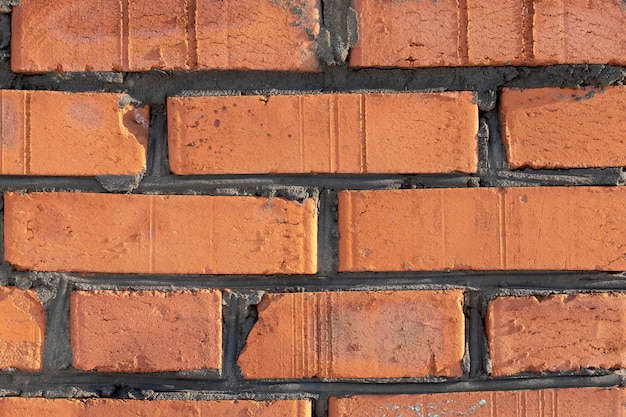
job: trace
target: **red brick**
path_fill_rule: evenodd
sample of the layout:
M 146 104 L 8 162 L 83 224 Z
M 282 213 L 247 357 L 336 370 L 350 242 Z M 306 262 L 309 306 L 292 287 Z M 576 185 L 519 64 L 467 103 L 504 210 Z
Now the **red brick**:
M 523 91 L 504 89 L 500 101 L 500 112 L 502 124 L 502 134 L 510 167 L 514 169 L 528 167 L 537 169 L 546 168 L 578 168 L 616 166 L 626 166 L 626 140 L 622 134 L 626 129 L 626 123 L 622 109 L 626 107 L 626 87 L 607 87 L 605 88 L 567 89 L 550 88 L 528 89 Z
M 341 271 L 464 270 L 594 270 L 621 271 L 626 269 L 626 231 L 620 226 L 626 213 L 626 189 L 619 187 L 522 187 L 499 189 L 493 188 L 351 191 L 339 192 L 339 267 Z
M 350 56 L 350 65 L 360 67 L 431 67 L 444 66 L 576 64 L 583 63 L 624 65 L 626 61 L 626 9 L 618 0 L 559 0 L 555 1 L 509 0 L 498 2 L 479 0 L 454 1 L 450 0 L 429 1 L 355 0 L 354 4 L 359 18 L 359 40 Z
M 28 417 L 35 416 L 58 417 L 144 417 L 167 416 L 235 416 L 278 417 L 311 417 L 311 403 L 305 400 L 254 401 L 248 400 L 191 401 L 175 400 L 154 400 L 150 401 L 106 399 L 87 399 L 83 400 L 65 399 L 21 398 L 0 398 L 0 414 L 5 417 Z
M 626 415 L 626 405 L 623 388 L 574 388 L 568 389 L 523 390 L 490 392 L 453 392 L 441 394 L 395 395 L 367 395 L 344 398 L 330 397 L 329 402 L 329 417 L 381 417 L 422 416 L 513 417 L 622 417 Z
M 579 0 L 554 0 L 550 1 L 534 1 L 534 53 L 536 65 L 571 63 L 605 64 L 626 65 L 626 9 L 622 1 L 614 0 L 601 0 L 597 1 Z
M 380 66 L 385 67 L 409 67 L 462 65 L 459 52 L 457 2 L 452 0 L 428 1 L 417 1 L 413 0 L 400 2 L 390 1 L 354 0 L 354 7 L 358 15 L 359 27 L 359 39 L 350 55 L 350 65 L 360 67 Z
M 582 294 L 572 295 L 558 294 L 546 298 L 538 297 L 499 297 L 489 303 L 486 320 L 493 375 L 498 376 L 527 372 L 578 370 L 582 368 L 602 368 L 606 369 L 626 367 L 626 336 L 623 331 L 626 321 L 626 294 Z
M 22 290 L 11 287 L 0 287 L 0 369 L 9 368 L 30 371 L 41 370 L 46 321 L 46 315 L 35 291 L 29 290 Z
M 412 94 L 328 94 L 319 95 L 179 97 L 168 99 L 168 120 L 170 163 L 172 171 L 177 174 L 273 173 L 408 173 L 475 172 L 477 167 L 477 146 L 478 112 L 472 92 Z
M 2 111 L 2 128 L 0 132 L 0 175 L 69 175 L 80 176 L 138 174 L 145 171 L 149 116 L 147 107 L 139 108 L 129 104 L 121 105 L 124 95 L 103 93 L 65 93 L 45 91 L 28 91 L 0 90 L 0 107 Z
M 70 306 L 72 355 L 74 368 L 85 370 L 94 370 L 110 372 L 152 372 L 209 369 L 220 369 L 222 361 L 222 335 L 221 292 L 213 290 L 190 291 L 76 291 L 71 294 Z
M 258 306 L 259 319 L 249 335 L 238 362 L 245 378 L 391 378 L 437 376 L 460 376 L 463 372 L 461 363 L 464 355 L 465 338 L 462 290 L 443 291 L 388 291 L 366 292 L 335 292 L 267 294 Z
M 5 260 L 21 270 L 128 273 L 221 274 L 307 274 L 316 272 L 317 213 L 315 200 L 307 199 L 302 203 L 273 198 L 214 196 L 184 196 L 128 195 L 72 193 L 36 193 L 28 194 L 6 193 L 5 198 Z
M 12 69 L 16 72 L 77 71 L 144 71 L 154 68 L 166 70 L 190 70 L 207 68 L 224 69 L 293 70 L 316 70 L 317 62 L 313 49 L 314 37 L 318 34 L 320 14 L 318 0 L 264 1 L 261 5 L 256 1 L 188 0 L 129 1 L 111 0 L 66 0 L 53 3 L 43 0 L 23 0 L 13 9 L 12 44 Z

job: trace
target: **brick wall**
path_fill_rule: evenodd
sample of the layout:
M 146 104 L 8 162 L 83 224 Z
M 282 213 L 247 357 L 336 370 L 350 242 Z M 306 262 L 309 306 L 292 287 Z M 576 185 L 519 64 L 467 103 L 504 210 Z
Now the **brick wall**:
M 2 263 L 0 267 L 0 416 L 104 417 L 127 416 L 445 417 L 626 416 L 623 370 L 626 366 L 626 194 L 624 190 L 626 147 L 626 7 L 622 1 L 342 0 L 60 0 L 0 0 L 0 188 L 3 192 Z

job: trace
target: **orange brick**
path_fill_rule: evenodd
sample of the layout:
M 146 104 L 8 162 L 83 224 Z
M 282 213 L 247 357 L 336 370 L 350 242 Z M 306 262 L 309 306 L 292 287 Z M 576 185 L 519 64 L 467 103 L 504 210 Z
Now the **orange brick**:
M 11 287 L 0 287 L 0 369 L 9 368 L 15 368 L 21 370 L 34 371 L 42 369 L 42 362 L 46 320 L 46 315 L 35 291 L 29 290 L 22 290 Z
M 245 378 L 391 378 L 437 376 L 460 376 L 463 372 L 461 363 L 464 355 L 465 338 L 462 290 L 443 291 L 411 291 L 335 292 L 267 294 L 258 306 L 259 319 L 249 336 L 238 362 Z
M 521 91 L 506 89 L 502 92 L 500 102 L 500 112 L 502 124 L 502 133 L 510 168 L 578 168 L 616 166 L 626 166 L 626 140 L 623 133 L 626 129 L 626 123 L 622 110 L 626 105 L 626 87 L 606 87 L 605 88 L 569 89 L 548 88 L 530 89 Z
M 177 174 L 272 173 L 404 173 L 476 172 L 477 167 L 478 110 L 472 92 L 426 94 L 335 94 L 278 96 L 264 97 L 258 96 L 180 97 L 168 99 L 168 120 L 170 163 L 172 171 Z
M 71 193 L 36 193 L 28 194 L 6 193 L 5 198 L 5 260 L 22 270 L 129 273 L 218 274 L 308 274 L 316 272 L 317 213 L 315 201 L 308 199 L 301 203 L 274 198 L 215 196 L 186 196 L 126 195 Z
M 405 1 L 401 2 L 391 1 L 354 0 L 354 7 L 358 15 L 359 27 L 359 39 L 350 54 L 350 65 L 360 67 L 380 66 L 385 67 L 409 67 L 461 65 L 459 45 L 457 2 L 452 0 L 428 1 Z
M 486 320 L 493 375 L 498 376 L 527 372 L 578 370 L 582 368 L 602 368 L 606 369 L 626 367 L 626 336 L 623 331 L 626 321 L 626 294 L 584 294 L 572 295 L 558 294 L 546 298 L 534 297 L 499 297 L 489 303 Z
M 442 394 L 394 395 L 366 395 L 343 398 L 330 397 L 329 402 L 329 417 L 380 417 L 423 416 L 435 417 L 440 416 L 497 417 L 557 417 L 561 416 L 576 417 L 622 417 L 626 415 L 626 408 L 623 388 L 572 388 L 566 389 L 524 390 L 489 392 L 451 392 Z
M 626 269 L 626 231 L 620 226 L 626 213 L 626 189 L 619 187 L 524 187 L 503 189 L 489 188 L 361 191 L 339 192 L 339 267 L 341 271 L 462 270 L 593 270 L 620 271 Z
M 220 369 L 222 361 L 222 333 L 221 292 L 213 290 L 164 292 L 160 291 L 78 291 L 71 294 L 70 311 L 73 366 L 78 369 L 112 372 L 155 372 L 206 369 Z
M 575 63 L 626 65 L 626 9 L 622 1 L 608 0 L 591 1 L 585 0 L 555 0 L 551 1 L 534 1 L 534 53 L 537 65 Z
M 246 400 L 191 401 L 175 400 L 154 400 L 150 401 L 106 399 L 89 399 L 81 400 L 69 399 L 13 398 L 0 398 L 0 414 L 5 417 L 29 417 L 33 416 L 62 417 L 143 417 L 166 416 L 238 416 L 243 415 L 261 417 L 311 417 L 311 401 L 303 400 L 258 401 Z
M 292 70 L 315 70 L 318 64 L 313 50 L 314 38 L 319 33 L 320 7 L 317 0 L 267 1 L 260 4 L 256 1 L 184 0 L 133 1 L 125 0 L 66 0 L 53 3 L 43 0 L 23 0 L 12 11 L 12 69 L 16 72 L 77 71 L 144 71 L 154 68 L 166 70 L 190 70 L 206 68 L 225 69 Z
M 138 108 L 130 104 L 120 105 L 124 95 L 103 93 L 64 93 L 45 91 L 28 91 L 0 90 L 0 107 L 2 111 L 2 128 L 0 132 L 0 175 L 69 175 L 80 176 L 138 174 L 145 171 L 149 116 L 148 107 Z
M 477 155 L 477 109 L 471 93 L 447 93 L 443 94 L 358 94 L 261 97 L 257 96 L 234 97 L 205 97 L 175 98 L 169 100 L 170 162 L 173 171 L 178 174 L 234 173 L 305 173 L 422 172 L 475 171 Z M 250 146 L 250 138 L 255 139 L 255 146 Z M 319 126 L 328 126 L 327 130 L 320 131 Z M 206 114 L 215 115 L 207 119 Z

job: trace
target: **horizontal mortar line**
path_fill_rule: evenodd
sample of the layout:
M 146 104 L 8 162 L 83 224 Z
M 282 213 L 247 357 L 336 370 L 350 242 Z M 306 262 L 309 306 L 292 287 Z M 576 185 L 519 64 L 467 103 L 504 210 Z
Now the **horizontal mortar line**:
M 224 175 L 178 176 L 173 175 L 157 177 L 145 177 L 138 187 L 137 192 L 150 192 L 159 191 L 182 192 L 192 190 L 200 190 L 213 191 L 226 188 L 261 188 L 272 189 L 276 187 L 291 187 L 295 186 L 322 189 L 322 188 L 343 189 L 379 189 L 396 188 L 407 186 L 411 183 L 419 183 L 429 187 L 467 187 L 470 180 L 479 178 L 473 176 L 452 173 L 448 174 L 388 175 L 334 174 L 271 175 Z
M 187 391 L 210 394 L 210 393 L 229 394 L 235 397 L 241 397 L 289 394 L 301 395 L 305 397 L 328 394 L 336 396 L 442 393 L 457 392 L 500 391 L 563 388 L 608 387 L 623 385 L 625 376 L 617 372 L 600 375 L 579 375 L 535 376 L 527 377 L 446 381 L 440 381 L 435 379 L 421 380 L 384 380 L 368 379 L 333 381 L 278 380 L 230 382 L 217 380 L 175 378 L 169 375 L 158 375 L 142 374 L 122 375 L 118 374 L 108 375 L 89 373 L 78 375 L 63 375 L 58 373 L 47 375 L 26 375 L 22 374 L 0 375 L 0 391 L 10 392 L 16 391 L 23 395 L 32 392 L 54 393 L 56 397 L 72 397 L 77 390 L 95 390 L 99 387 L 112 385 L 142 391 L 149 391 L 150 395 L 170 393 L 174 395 Z M 62 390 L 67 390 L 67 395 L 63 395 Z
M 199 70 L 195 71 L 172 71 L 154 70 L 142 72 L 69 72 L 60 77 L 56 73 L 34 74 L 20 74 L 23 89 L 39 89 L 53 86 L 57 89 L 75 92 L 92 91 L 96 85 L 101 92 L 125 92 L 131 95 L 144 95 L 147 87 L 158 85 L 158 90 L 168 95 L 176 94 L 195 95 L 232 95 L 243 91 L 261 94 L 273 94 L 280 91 L 286 92 L 315 93 L 332 91 L 341 92 L 352 91 L 356 92 L 405 91 L 413 86 L 414 91 L 442 89 L 449 91 L 472 90 L 497 90 L 504 86 L 555 87 L 585 85 L 608 85 L 606 73 L 613 71 L 619 74 L 623 67 L 597 64 L 565 64 L 539 67 L 508 66 L 494 67 L 380 68 L 324 67 L 318 72 Z M 476 85 L 469 84 L 472 79 L 476 79 Z M 332 81 L 333 87 L 329 86 L 329 77 Z M 619 81 L 609 77 L 612 83 Z
M 611 291 L 626 291 L 626 281 L 622 273 L 595 272 L 539 271 L 535 272 L 523 271 L 465 271 L 467 272 L 381 273 L 364 273 L 328 275 L 298 275 L 288 276 L 244 275 L 237 276 L 223 275 L 178 275 L 94 274 L 88 277 L 83 274 L 62 274 L 78 289 L 105 289 L 132 288 L 136 289 L 209 288 L 282 292 L 307 291 L 372 290 L 381 289 L 418 289 L 457 287 L 492 292 L 498 289 L 514 290 L 555 291 Z

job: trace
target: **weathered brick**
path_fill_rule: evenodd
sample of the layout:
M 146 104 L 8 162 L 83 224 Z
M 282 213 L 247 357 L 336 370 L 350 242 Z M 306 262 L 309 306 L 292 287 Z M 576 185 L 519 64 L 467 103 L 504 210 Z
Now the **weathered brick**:
M 308 199 L 301 203 L 275 198 L 216 196 L 178 196 L 94 194 L 78 193 L 36 193 L 28 194 L 6 193 L 5 198 L 5 260 L 21 270 L 130 273 L 223 274 L 306 274 L 316 272 L 317 212 L 315 200 Z
M 340 94 L 264 96 L 177 97 L 168 99 L 168 133 L 171 170 L 177 174 L 273 173 L 408 173 L 475 172 L 477 167 L 478 110 L 471 92 L 424 94 Z
M 359 40 L 350 55 L 350 65 L 360 67 L 431 67 L 444 66 L 577 64 L 582 63 L 623 65 L 626 60 L 626 8 L 617 0 L 587 1 L 581 0 L 536 1 L 532 0 L 508 0 L 497 2 L 482 0 L 453 1 L 449 0 L 429 1 L 355 0 L 354 4 L 359 20 Z
M 375 66 L 388 67 L 452 66 L 461 64 L 459 45 L 457 2 L 452 0 L 430 1 L 405 1 L 401 2 L 389 1 L 354 0 L 354 7 L 358 15 L 359 29 L 359 39 L 350 54 L 350 66 L 369 67 Z
M 616 0 L 589 1 L 585 0 L 554 0 L 552 1 L 533 1 L 534 16 L 533 23 L 533 32 L 535 64 L 540 65 L 552 64 L 575 63 L 626 65 L 626 9 L 623 2 Z
M 433 417 L 442 416 L 493 417 L 621 417 L 626 415 L 626 408 L 623 388 L 573 388 L 569 389 L 524 390 L 488 392 L 453 392 L 442 394 L 358 396 L 347 398 L 330 397 L 329 402 L 329 417 L 397 417 L 406 416 Z
M 511 168 L 576 168 L 618 166 L 626 166 L 626 140 L 623 133 L 626 128 L 626 121 L 623 110 L 626 106 L 626 87 L 607 87 L 603 88 L 569 89 L 547 88 L 520 90 L 503 89 L 500 101 L 500 112 L 502 124 L 502 134 L 507 153 L 507 158 Z
M 33 416 L 66 417 L 143 417 L 166 416 L 243 416 L 270 417 L 311 417 L 311 401 L 301 400 L 258 401 L 244 400 L 194 401 L 172 400 L 158 400 L 144 401 L 138 400 L 92 399 L 78 400 L 70 399 L 18 398 L 0 398 L 0 414 L 5 417 L 29 417 Z
M 390 378 L 463 375 L 462 364 L 464 353 L 464 337 L 463 292 L 458 290 L 443 291 L 407 291 L 337 292 L 267 294 L 258 306 L 259 319 L 249 336 L 238 362 L 245 378 Z
M 215 290 L 199 290 L 195 291 L 76 291 L 71 294 L 70 305 L 72 358 L 74 368 L 85 370 L 94 370 L 110 372 L 153 372 L 210 369 L 220 369 L 222 361 L 222 334 L 221 293 Z
M 144 71 L 154 68 L 166 70 L 191 70 L 207 68 L 224 69 L 293 70 L 315 70 L 318 64 L 313 50 L 314 38 L 319 33 L 320 8 L 317 0 L 276 1 L 170 0 L 147 1 L 111 0 L 65 0 L 52 3 L 45 0 L 23 0 L 14 8 L 12 22 L 11 65 L 14 72 L 78 71 Z
M 620 226 L 626 213 L 626 189 L 619 187 L 522 187 L 501 189 L 493 188 L 354 191 L 339 192 L 339 267 L 341 271 L 463 270 L 595 270 L 618 271 L 626 269 L 626 231 Z
M 493 376 L 510 375 L 523 372 L 532 372 L 578 370 L 582 368 L 600 368 L 609 369 L 626 367 L 626 336 L 623 331 L 626 321 L 626 294 L 600 294 L 554 295 L 547 297 L 500 297 L 490 301 L 487 312 L 486 323 Z
M 145 169 L 149 116 L 147 107 L 139 108 L 125 102 L 127 97 L 121 94 L 97 93 L 65 93 L 46 91 L 28 91 L 0 90 L 1 125 L 0 138 L 0 175 L 64 175 L 87 176 L 110 174 L 137 175 Z
M 46 316 L 41 302 L 38 298 L 36 292 L 31 290 L 23 290 L 11 287 L 0 287 L 0 369 L 9 368 L 32 371 L 42 370 L 43 349 L 46 323 Z

